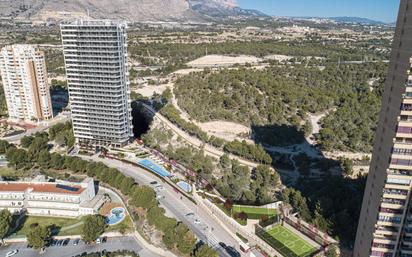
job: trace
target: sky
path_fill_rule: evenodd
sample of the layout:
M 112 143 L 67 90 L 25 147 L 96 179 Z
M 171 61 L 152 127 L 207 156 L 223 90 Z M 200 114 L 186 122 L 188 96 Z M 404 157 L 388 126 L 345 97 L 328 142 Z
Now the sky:
M 348 16 L 362 17 L 387 22 L 395 22 L 397 14 L 400 0 L 237 0 L 240 7 L 248 9 L 256 9 L 270 15 L 283 16 L 308 16 L 325 17 Z

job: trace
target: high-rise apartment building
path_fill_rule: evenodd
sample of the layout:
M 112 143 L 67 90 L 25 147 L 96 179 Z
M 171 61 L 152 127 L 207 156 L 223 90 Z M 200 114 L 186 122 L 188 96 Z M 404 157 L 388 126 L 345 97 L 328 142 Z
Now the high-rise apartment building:
M 132 136 L 132 132 L 129 81 L 128 76 L 126 23 L 98 20 L 78 20 L 70 23 L 61 24 L 61 31 L 69 93 L 69 101 L 71 109 L 74 134 L 78 144 L 86 146 L 120 146 L 126 144 Z
M 49 89 L 44 53 L 30 45 L 13 45 L 2 47 L 0 54 L 0 70 L 8 111 L 9 118 L 13 120 L 34 121 L 47 120 L 53 118 L 53 113 Z
M 412 209 L 411 202 L 412 172 L 412 61 L 412 0 L 401 0 L 388 73 L 385 86 L 381 111 L 375 138 L 375 143 L 368 177 L 363 200 L 361 213 L 357 231 L 354 253 L 354 257 L 379 256 L 389 257 L 402 256 L 412 256 Z

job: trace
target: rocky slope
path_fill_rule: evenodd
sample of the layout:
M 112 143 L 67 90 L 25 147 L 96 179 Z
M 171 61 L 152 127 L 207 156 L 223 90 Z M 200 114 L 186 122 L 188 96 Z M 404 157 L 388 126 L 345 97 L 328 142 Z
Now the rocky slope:
M 267 16 L 259 11 L 253 10 L 249 10 L 240 8 L 237 4 L 236 0 L 189 0 L 190 8 L 203 16 L 211 18 L 224 18 L 237 16 L 240 17 L 250 17 Z
M 87 17 L 87 13 L 93 18 L 125 19 L 132 22 L 151 21 L 201 21 L 206 19 L 221 18 L 238 15 L 247 16 L 260 14 L 259 12 L 241 9 L 237 5 L 236 0 L 11 0 L 0 0 L 0 17 L 11 17 L 15 19 L 37 21 L 57 21 L 67 19 Z
M 11 0 L 0 0 L 0 16 L 9 16 L 19 19 L 29 19 L 33 21 L 40 21 L 68 19 L 80 17 L 86 17 L 88 12 L 90 17 L 97 18 L 124 19 L 130 21 L 154 21 L 187 20 L 198 20 L 202 17 L 191 9 L 189 3 L 185 0 Z

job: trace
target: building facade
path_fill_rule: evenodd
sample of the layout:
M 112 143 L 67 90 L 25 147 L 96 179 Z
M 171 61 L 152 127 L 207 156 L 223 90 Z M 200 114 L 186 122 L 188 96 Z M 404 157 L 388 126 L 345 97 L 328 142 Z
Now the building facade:
M 45 57 L 43 52 L 30 45 L 13 45 L 2 47 L 0 54 L 0 72 L 2 79 L 7 106 L 9 118 L 18 121 L 35 121 L 48 120 L 53 117 L 53 113 L 48 82 L 47 72 L 46 68 Z
M 0 209 L 7 209 L 13 213 L 18 213 L 25 211 L 28 215 L 51 216 L 74 217 L 97 214 L 99 209 L 104 203 L 106 199 L 102 194 L 96 194 L 94 182 L 90 177 L 80 183 L 56 182 L 47 182 L 43 179 L 39 179 L 29 182 L 0 182 Z
M 69 101 L 71 109 L 74 133 L 77 143 L 86 146 L 120 146 L 126 144 L 132 136 L 131 107 L 129 77 L 127 59 L 127 45 L 126 24 L 112 21 L 84 20 L 79 20 L 61 25 L 61 31 L 69 93 Z
M 401 0 L 389 67 L 383 98 L 381 111 L 375 138 L 374 148 L 363 200 L 360 218 L 358 225 L 353 257 L 377 256 L 391 257 L 400 256 L 412 256 L 412 211 L 411 207 L 412 167 L 412 55 L 412 0 Z

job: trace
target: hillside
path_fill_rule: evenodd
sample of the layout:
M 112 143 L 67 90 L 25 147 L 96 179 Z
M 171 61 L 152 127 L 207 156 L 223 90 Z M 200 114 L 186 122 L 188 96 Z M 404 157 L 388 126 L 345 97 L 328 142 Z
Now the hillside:
M 18 20 L 45 21 L 57 21 L 70 19 L 87 17 L 87 13 L 93 18 L 123 19 L 132 22 L 157 21 L 203 21 L 214 17 L 243 16 L 259 16 L 260 12 L 249 10 L 244 10 L 238 7 L 235 0 L 120 0 L 116 1 L 108 0 L 71 0 L 67 1 L 55 0 L 0 0 L 0 17 L 10 17 Z

